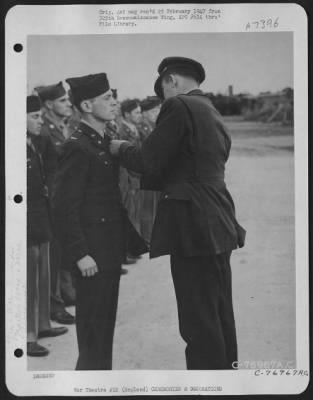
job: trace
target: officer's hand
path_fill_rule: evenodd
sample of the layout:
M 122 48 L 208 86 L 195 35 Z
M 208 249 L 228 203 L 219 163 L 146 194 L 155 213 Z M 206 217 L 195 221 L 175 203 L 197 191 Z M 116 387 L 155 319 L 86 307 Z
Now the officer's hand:
M 91 256 L 87 255 L 81 259 L 77 261 L 77 265 L 82 274 L 83 277 L 90 277 L 94 275 L 98 272 L 98 268 L 95 261 L 94 260 Z
M 119 151 L 121 144 L 125 143 L 129 143 L 127 141 L 121 140 L 114 140 L 114 139 L 110 141 L 110 151 L 111 155 L 116 156 L 118 156 L 119 155 Z

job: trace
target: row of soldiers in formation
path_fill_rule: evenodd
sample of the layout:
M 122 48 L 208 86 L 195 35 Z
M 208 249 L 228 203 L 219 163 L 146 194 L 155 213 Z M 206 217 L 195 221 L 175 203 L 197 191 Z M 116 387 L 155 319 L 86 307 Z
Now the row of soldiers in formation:
M 43 356 L 48 354 L 48 350 L 37 342 L 37 338 L 57 336 L 65 333 L 69 330 L 65 326 L 51 327 L 51 320 L 63 325 L 75 323 L 75 317 L 66 310 L 67 306 L 75 305 L 75 285 L 69 267 L 63 265 L 66 261 L 63 244 L 59 237 L 55 228 L 53 212 L 50 206 L 53 194 L 55 176 L 62 151 L 62 145 L 77 129 L 80 119 L 80 112 L 73 105 L 71 101 L 71 93 L 67 92 L 62 83 L 53 85 L 36 87 L 32 96 L 27 97 L 27 115 L 40 108 L 41 112 L 40 122 L 27 119 L 27 169 L 28 211 L 27 230 L 28 238 L 27 279 L 27 353 L 31 356 Z M 117 90 L 112 90 L 118 105 L 115 120 L 107 121 L 105 133 L 113 139 L 123 139 L 139 146 L 144 139 L 153 131 L 161 106 L 161 100 L 155 96 L 148 97 L 142 101 L 135 99 L 128 99 L 122 102 L 117 101 Z M 159 195 L 156 191 L 140 191 L 140 176 L 121 167 L 119 180 L 122 200 L 132 224 L 148 244 L 149 243 Z M 42 230 L 39 234 L 38 220 L 42 219 L 41 206 L 37 203 L 36 196 L 40 183 L 45 187 L 49 209 L 46 238 L 42 238 Z M 124 264 L 131 264 L 136 262 L 137 258 L 129 252 L 125 243 Z M 46 260 L 38 266 L 38 259 Z M 121 274 L 128 273 L 124 267 Z M 36 104 L 40 99 L 40 105 Z M 35 283 L 39 280 L 39 286 Z

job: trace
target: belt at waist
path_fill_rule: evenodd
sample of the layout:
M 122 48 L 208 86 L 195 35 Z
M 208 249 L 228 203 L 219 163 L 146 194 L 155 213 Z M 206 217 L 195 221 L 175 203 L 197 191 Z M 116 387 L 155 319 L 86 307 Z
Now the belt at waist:
M 206 176 L 201 175 L 203 176 L 184 177 L 180 177 L 178 176 L 173 179 L 166 181 L 165 187 L 166 186 L 170 185 L 185 184 L 193 184 L 198 183 L 209 184 L 220 183 L 224 183 L 224 175 L 204 175 Z

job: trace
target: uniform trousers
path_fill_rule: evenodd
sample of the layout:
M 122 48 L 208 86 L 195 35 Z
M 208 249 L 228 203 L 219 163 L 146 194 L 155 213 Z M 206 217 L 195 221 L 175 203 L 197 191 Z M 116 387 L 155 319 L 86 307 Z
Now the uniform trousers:
M 141 205 L 140 214 L 140 233 L 146 243 L 150 243 L 152 231 L 159 199 L 160 197 L 160 192 L 153 191 L 147 190 L 142 190 L 139 192 L 140 198 L 140 207 Z
M 49 259 L 49 243 L 47 242 L 40 244 L 27 246 L 27 341 L 32 342 L 37 341 L 39 331 L 50 329 L 50 282 Z
M 139 176 L 133 174 L 128 172 L 125 168 L 120 168 L 120 178 L 119 183 L 122 199 L 123 204 L 127 211 L 130 220 L 138 233 L 140 233 L 141 211 L 142 213 L 141 206 L 140 180 Z
M 53 313 L 59 312 L 65 310 L 65 305 L 63 300 L 61 296 L 60 267 L 62 260 L 62 253 L 60 241 L 55 237 L 51 240 L 50 251 L 50 259 L 51 281 L 51 295 L 50 302 L 51 300 L 50 308 L 50 312 Z
M 112 360 L 113 340 L 117 308 L 120 276 L 120 271 L 116 271 L 119 273 L 98 273 L 92 277 L 77 277 L 76 284 L 76 324 L 79 355 L 75 370 L 112 370 Z
M 187 369 L 194 370 L 209 370 L 232 369 L 232 363 L 237 360 L 237 345 L 235 324 L 232 301 L 232 290 L 230 260 L 230 253 L 224 253 L 217 255 L 191 257 L 171 256 L 171 269 L 177 302 L 180 334 L 187 345 L 185 350 Z
M 51 313 L 61 312 L 65 312 L 65 303 L 63 298 L 70 299 L 72 298 L 75 299 L 75 291 L 71 274 L 69 270 L 62 269 L 69 266 L 63 266 L 64 260 L 64 252 L 65 250 L 60 240 L 55 237 L 51 240 L 50 249 L 50 263 L 51 285 Z

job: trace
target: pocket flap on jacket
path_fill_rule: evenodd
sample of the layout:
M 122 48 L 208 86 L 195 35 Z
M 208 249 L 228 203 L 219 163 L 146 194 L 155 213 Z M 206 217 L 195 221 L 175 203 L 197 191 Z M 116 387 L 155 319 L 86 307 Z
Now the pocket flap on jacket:
M 168 185 L 164 191 L 161 196 L 161 200 L 173 199 L 176 200 L 190 200 L 191 198 L 190 191 L 189 191 L 187 186 L 182 184 L 174 184 L 172 185 Z

